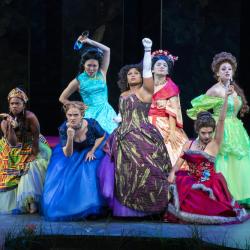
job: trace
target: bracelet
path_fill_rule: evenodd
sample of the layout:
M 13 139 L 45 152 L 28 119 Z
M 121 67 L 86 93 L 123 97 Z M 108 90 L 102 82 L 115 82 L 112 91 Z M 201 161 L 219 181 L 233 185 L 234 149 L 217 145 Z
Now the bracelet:
M 151 52 L 151 49 L 144 49 L 145 52 Z

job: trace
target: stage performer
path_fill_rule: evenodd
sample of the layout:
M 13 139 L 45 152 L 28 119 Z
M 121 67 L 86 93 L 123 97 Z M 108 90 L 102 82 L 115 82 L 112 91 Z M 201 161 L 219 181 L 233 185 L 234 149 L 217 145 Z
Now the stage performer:
M 227 181 L 228 187 L 234 198 L 242 204 L 249 206 L 250 204 L 250 164 L 249 166 L 250 158 L 250 140 L 241 120 L 237 116 L 239 112 L 241 118 L 249 111 L 249 109 L 246 98 L 243 91 L 235 82 L 233 78 L 234 77 L 237 66 L 236 58 L 230 53 L 222 52 L 215 55 L 211 66 L 215 76 L 217 83 L 210 88 L 205 95 L 201 95 L 191 101 L 193 107 L 187 111 L 188 116 L 194 120 L 198 112 L 206 110 L 213 109 L 213 118 L 217 121 L 225 96 L 225 92 L 228 84 L 232 84 L 234 86 L 234 90 L 233 94 L 229 96 L 228 101 L 229 109 L 228 107 L 224 129 L 224 138 L 219 152 L 216 158 L 216 171 L 222 173 Z
M 40 134 L 40 126 L 37 117 L 31 111 L 27 110 L 28 97 L 24 91 L 18 88 L 14 88 L 8 95 L 9 109 L 9 114 L 4 113 L 0 114 L 2 138 L 0 140 L 0 213 L 12 213 L 16 214 L 21 213 L 35 213 L 37 212 L 42 195 L 46 169 L 51 155 L 51 151 L 44 138 Z
M 152 124 L 157 127 L 164 139 L 171 161 L 172 165 L 174 165 L 180 155 L 183 145 L 187 142 L 188 138 L 183 130 L 183 124 L 182 115 L 179 96 L 180 92 L 179 88 L 172 80 L 170 76 L 172 74 L 174 63 L 178 58 L 170 54 L 168 51 L 159 50 L 152 53 L 152 69 L 154 80 L 154 93 L 152 99 L 152 103 L 149 112 L 149 119 Z M 187 165 L 184 161 L 183 168 L 187 168 Z
M 83 118 L 86 107 L 83 102 L 75 101 L 65 103 L 64 108 L 67 120 L 59 127 L 60 143 L 54 148 L 53 152 L 46 176 L 43 197 L 43 211 L 45 219 L 53 221 L 70 220 L 74 220 L 84 218 L 90 215 L 97 215 L 102 212 L 103 202 L 97 177 L 97 171 L 100 161 L 103 157 L 104 153 L 101 148 L 105 140 L 106 133 L 101 127 L 98 122 L 90 118 Z
M 215 158 L 219 151 L 220 145 L 223 139 L 224 122 L 226 115 L 228 103 L 228 96 L 233 95 L 233 88 L 231 84 L 228 90 L 225 90 L 225 95 L 220 114 L 218 118 L 217 126 L 210 112 L 205 111 L 198 113 L 194 127 L 198 136 L 196 140 L 191 140 L 184 145 L 183 154 L 171 172 L 168 178 L 169 183 L 173 183 L 176 175 L 176 185 L 171 185 L 169 190 L 172 190 L 173 198 L 169 203 L 168 210 L 165 216 L 165 220 L 172 222 L 185 222 L 203 224 L 217 224 L 241 222 L 248 218 L 246 211 L 235 202 L 228 189 L 226 180 L 221 173 L 216 173 L 214 166 Z M 182 170 L 177 171 L 185 159 L 189 165 L 189 171 Z M 215 130 L 215 135 L 213 135 Z
M 135 65 L 129 65 L 122 68 L 119 75 L 119 84 L 125 92 L 121 94 L 119 102 L 119 109 L 122 119 L 121 123 L 117 129 L 113 132 L 105 146 L 107 154 L 101 163 L 99 175 L 102 193 L 107 200 L 114 216 L 127 217 L 135 217 L 161 213 L 167 207 L 167 193 L 168 189 L 167 180 L 167 176 L 168 172 L 171 168 L 171 163 L 162 137 L 158 130 L 148 121 L 148 112 L 150 107 L 154 86 L 151 69 L 151 51 L 152 41 L 146 37 L 143 40 L 144 49 L 143 70 L 143 80 L 139 68 Z M 127 91 L 127 85 L 131 87 Z
M 79 90 L 79 92 L 83 101 L 88 107 L 85 114 L 85 118 L 91 118 L 96 120 L 101 126 L 104 130 L 110 133 L 117 127 L 117 123 L 113 120 L 117 116 L 114 110 L 108 102 L 108 91 L 106 81 L 106 76 L 109 65 L 110 59 L 110 48 L 102 44 L 81 35 L 78 39 L 81 43 L 85 43 L 91 46 L 85 48 L 83 51 L 81 56 L 79 73 L 76 78 L 71 81 L 67 87 L 62 93 L 59 99 L 60 103 L 66 104 L 69 100 L 70 95 Z

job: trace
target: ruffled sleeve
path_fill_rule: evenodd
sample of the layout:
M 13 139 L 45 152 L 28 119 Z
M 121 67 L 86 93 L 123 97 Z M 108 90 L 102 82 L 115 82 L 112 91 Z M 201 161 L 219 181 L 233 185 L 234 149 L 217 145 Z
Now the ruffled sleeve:
M 191 102 L 192 108 L 188 109 L 187 112 L 188 117 L 189 117 L 194 120 L 196 119 L 198 113 L 202 111 L 207 111 L 211 109 L 215 109 L 216 107 L 220 106 L 223 101 L 223 99 L 222 98 L 205 95 L 200 95 L 192 100 Z

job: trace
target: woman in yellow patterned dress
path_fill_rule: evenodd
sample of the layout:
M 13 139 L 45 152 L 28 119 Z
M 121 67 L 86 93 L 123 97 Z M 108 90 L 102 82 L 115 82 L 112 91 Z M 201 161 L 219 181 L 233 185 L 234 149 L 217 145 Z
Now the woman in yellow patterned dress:
M 38 211 L 38 204 L 42 195 L 46 168 L 51 154 L 51 151 L 44 138 L 40 136 L 40 128 L 38 120 L 34 114 L 26 109 L 26 104 L 28 99 L 25 93 L 20 88 L 15 88 L 8 94 L 9 110 L 9 114 L 1 113 L 1 129 L 2 137 L 0 140 L 0 213 L 21 213 L 25 212 L 34 213 Z

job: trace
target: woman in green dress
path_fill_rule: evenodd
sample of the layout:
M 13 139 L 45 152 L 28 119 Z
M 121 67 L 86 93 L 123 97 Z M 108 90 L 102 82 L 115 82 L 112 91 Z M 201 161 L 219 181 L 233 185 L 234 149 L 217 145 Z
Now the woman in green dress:
M 233 79 L 237 66 L 236 58 L 230 53 L 222 52 L 215 55 L 211 67 L 217 82 L 206 93 L 195 98 L 191 101 L 192 107 L 191 109 L 187 110 L 187 114 L 190 118 L 195 119 L 197 114 L 201 111 L 212 109 L 215 120 L 218 120 L 220 112 L 225 96 L 226 89 L 229 84 L 234 85 L 234 92 L 228 97 L 228 106 L 224 130 L 224 139 L 221 145 L 220 151 L 216 158 L 216 171 L 223 174 L 227 181 L 229 189 L 235 199 L 239 201 L 242 204 L 250 206 L 250 140 L 241 120 L 237 116 L 243 117 L 249 110 L 249 107 L 246 98 L 242 89 L 237 85 Z

